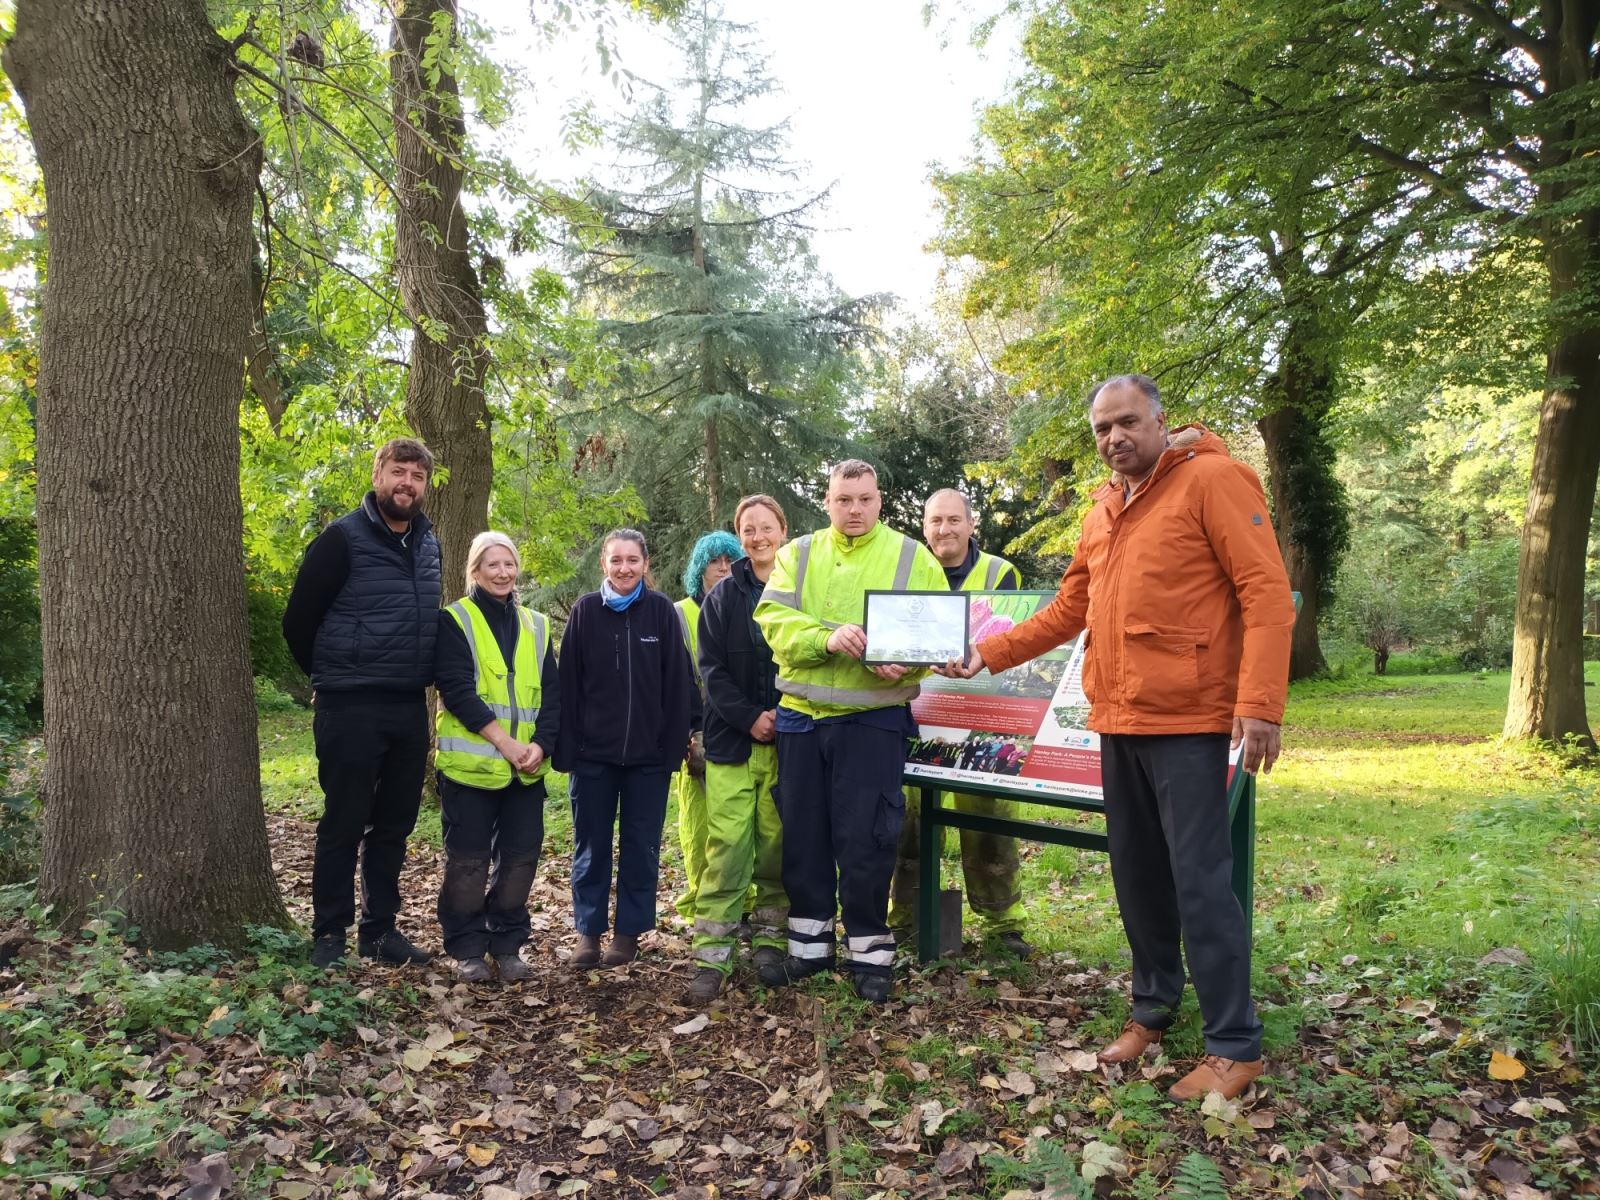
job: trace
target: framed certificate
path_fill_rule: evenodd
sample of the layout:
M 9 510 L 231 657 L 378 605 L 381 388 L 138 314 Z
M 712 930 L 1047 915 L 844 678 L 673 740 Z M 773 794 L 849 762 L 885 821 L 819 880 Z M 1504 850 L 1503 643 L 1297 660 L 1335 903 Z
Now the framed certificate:
M 862 661 L 869 665 L 930 666 L 964 658 L 968 647 L 969 619 L 969 595 L 964 592 L 932 591 L 870 591 L 865 592 L 865 620 L 866 650 Z

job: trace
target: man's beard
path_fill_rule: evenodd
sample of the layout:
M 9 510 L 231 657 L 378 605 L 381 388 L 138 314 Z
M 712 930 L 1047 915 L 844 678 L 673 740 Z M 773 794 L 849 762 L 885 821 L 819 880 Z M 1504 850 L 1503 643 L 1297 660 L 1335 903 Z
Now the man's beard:
M 410 509 L 402 508 L 394 503 L 394 492 L 387 495 L 378 495 L 375 502 L 385 517 L 397 521 L 408 521 L 412 519 L 422 511 L 421 499 L 412 494 Z

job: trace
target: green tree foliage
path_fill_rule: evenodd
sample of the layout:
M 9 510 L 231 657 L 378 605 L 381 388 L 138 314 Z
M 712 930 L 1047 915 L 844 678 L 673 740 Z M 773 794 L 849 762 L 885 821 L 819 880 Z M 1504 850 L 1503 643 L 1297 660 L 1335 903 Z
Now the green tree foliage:
M 1513 614 L 1525 483 L 1534 453 L 1541 396 L 1534 391 L 1503 400 L 1483 389 L 1444 388 L 1374 376 L 1342 405 L 1337 417 L 1341 478 L 1362 517 L 1341 570 L 1341 592 L 1328 621 L 1335 635 L 1373 650 L 1379 668 L 1390 650 L 1421 644 L 1456 656 L 1465 668 L 1505 669 L 1511 660 Z M 1591 530 L 1591 554 L 1600 552 L 1600 523 Z
M 863 416 L 862 433 L 869 459 L 879 468 L 884 520 L 897 529 L 920 537 L 924 502 L 934 490 L 954 486 L 969 496 L 978 517 L 976 536 L 983 549 L 1011 558 L 1022 572 L 1027 587 L 1054 587 L 1064 566 L 1060 557 L 1038 555 L 1019 540 L 1031 528 L 1038 497 L 996 467 L 1011 451 L 1010 415 L 1017 406 L 1001 379 L 969 348 L 964 350 L 930 328 L 912 324 L 895 332 L 875 367 L 871 403 Z
M 1182 411 L 1236 436 L 1254 424 L 1265 442 L 1276 521 L 1293 585 L 1305 596 L 1291 670 L 1298 677 L 1323 667 L 1315 624 L 1348 533 L 1347 507 L 1333 468 L 1327 421 L 1357 343 L 1355 328 L 1404 260 L 1428 246 L 1427 216 L 1441 205 L 1394 167 L 1376 166 L 1330 123 L 1307 123 L 1286 139 L 1277 113 L 1294 89 L 1328 68 L 1328 52 L 1318 39 L 1287 36 L 1299 23 L 1256 20 L 1237 5 L 1160 7 L 1129 0 L 1104 5 L 1036 5 L 1023 42 L 1028 65 L 1009 100 L 985 114 L 980 160 L 940 181 L 948 202 L 947 251 L 974 256 L 981 268 L 967 290 L 972 311 L 1035 312 L 1038 331 L 1012 346 L 1001 362 L 1053 409 L 1023 452 L 1036 460 L 1073 460 L 1082 465 L 1062 481 L 1078 498 L 1098 476 L 1080 406 L 1058 403 L 1104 375 L 1136 369 L 1157 376 Z
M 241 98 L 265 145 L 258 252 L 262 304 L 246 365 L 252 392 L 241 416 L 246 531 L 257 669 L 282 680 L 268 631 L 281 608 L 303 548 L 324 524 L 359 501 L 369 482 L 372 448 L 389 437 L 410 432 L 404 401 L 412 341 L 446 331 L 414 326 L 401 303 L 394 268 L 396 203 L 395 120 L 424 137 L 427 132 L 391 104 L 390 53 L 381 30 L 346 0 L 312 0 L 289 11 L 242 5 L 222 23 L 222 34 L 235 44 L 242 71 Z M 424 84 L 451 77 L 460 89 L 467 136 L 436 151 L 462 165 L 468 217 L 467 247 L 487 311 L 488 329 L 474 339 L 496 463 L 488 520 L 514 534 L 537 581 L 558 582 L 570 574 L 569 557 L 606 524 L 632 511 L 630 495 L 599 492 L 571 468 L 578 451 L 549 417 L 555 397 L 601 370 L 586 323 L 566 316 L 567 293 L 562 279 L 546 266 L 510 271 L 507 261 L 528 260 L 547 240 L 545 224 L 578 211 L 568 199 L 520 169 L 484 132 L 514 122 L 529 93 L 520 73 L 488 57 L 489 31 L 466 18 L 437 24 L 421 54 Z
M 643 95 L 630 116 L 605 132 L 622 157 L 626 177 L 614 186 L 596 185 L 593 201 L 602 216 L 599 228 L 580 228 L 574 253 L 581 298 L 616 357 L 617 383 L 583 390 L 564 418 L 585 441 L 585 469 L 637 491 L 649 515 L 659 570 L 680 561 L 700 531 L 725 524 L 742 493 L 772 493 L 790 510 L 791 526 L 803 527 L 815 518 L 818 465 L 842 452 L 848 430 L 843 415 L 860 367 L 854 351 L 868 341 L 874 299 L 848 300 L 823 276 L 807 246 L 805 221 L 824 197 L 792 192 L 796 169 L 785 160 L 786 125 L 751 125 L 750 108 L 774 89 L 748 28 L 725 20 L 712 4 L 696 4 L 673 28 L 685 75 L 671 88 L 640 83 Z

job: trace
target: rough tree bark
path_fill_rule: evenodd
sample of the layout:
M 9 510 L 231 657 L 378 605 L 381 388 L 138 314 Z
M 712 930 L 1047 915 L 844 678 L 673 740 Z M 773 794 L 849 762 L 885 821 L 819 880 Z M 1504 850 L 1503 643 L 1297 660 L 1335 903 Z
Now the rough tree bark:
M 1318 634 L 1319 603 L 1329 590 L 1333 572 L 1346 541 L 1347 518 L 1342 493 L 1333 472 L 1335 455 L 1325 436 L 1324 423 L 1333 399 L 1331 376 L 1324 368 L 1308 366 L 1288 356 L 1265 390 L 1269 413 L 1256 423 L 1265 445 L 1277 535 L 1292 589 L 1300 593 L 1302 602 L 1293 633 L 1289 678 L 1294 680 L 1312 677 L 1327 669 Z
M 1549 355 L 1547 377 L 1551 380 L 1542 404 L 1519 560 L 1511 687 L 1503 735 L 1510 737 L 1539 737 L 1558 742 L 1570 736 L 1592 746 L 1594 741 L 1587 717 L 1583 665 L 1584 574 L 1600 464 L 1600 327 L 1561 336 Z
M 469 256 L 467 215 L 461 203 L 465 130 L 458 83 L 445 64 L 431 70 L 422 64 L 437 18 L 446 17 L 453 38 L 457 17 L 456 0 L 408 0 L 396 6 L 391 63 L 397 170 L 396 275 L 403 303 L 415 327 L 405 398 L 406 418 L 449 474 L 431 490 L 427 506 L 441 543 L 446 595 L 461 584 L 470 540 L 487 526 L 492 474 L 492 448 L 484 382 L 489 362 L 486 318 L 481 283 Z
M 1586 555 L 1600 466 L 1600 283 L 1600 206 L 1570 212 L 1572 195 L 1594 182 L 1571 171 L 1573 159 L 1591 146 L 1600 121 L 1591 105 L 1571 107 L 1541 135 L 1540 237 L 1549 271 L 1555 331 L 1547 357 L 1546 387 L 1540 415 L 1519 564 L 1510 694 L 1503 732 L 1508 737 L 1574 738 L 1593 748 L 1595 741 L 1587 716 L 1582 656 Z M 1545 38 L 1534 47 L 1548 96 L 1590 87 L 1597 69 L 1596 31 L 1600 24 L 1600 0 L 1567 0 L 1544 4 Z
M 209 25 L 202 0 L 21 0 L 4 65 L 24 101 L 46 191 L 48 264 L 38 394 L 37 496 L 47 752 L 41 898 L 70 919 L 104 908 L 123 912 L 152 945 L 241 941 L 246 923 L 287 923 L 271 869 L 261 797 L 245 598 L 238 432 L 242 356 L 249 320 L 250 217 L 261 148 L 233 97 L 229 50 Z

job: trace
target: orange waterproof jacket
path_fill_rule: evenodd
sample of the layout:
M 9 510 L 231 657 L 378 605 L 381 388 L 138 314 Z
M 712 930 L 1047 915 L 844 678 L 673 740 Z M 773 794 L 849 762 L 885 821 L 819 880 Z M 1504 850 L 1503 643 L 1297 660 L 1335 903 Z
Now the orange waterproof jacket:
M 1252 469 L 1230 457 L 1221 439 L 1198 425 L 1177 430 L 1150 478 L 1125 502 L 1120 478 L 1096 490 L 1073 560 L 1054 600 L 1010 631 L 983 640 L 978 647 L 991 671 L 998 671 L 1028 660 L 1089 630 L 1083 684 L 1092 705 L 1089 728 L 1108 735 L 1230 732 L 1235 715 L 1282 723 L 1295 607 L 1261 484 Z

